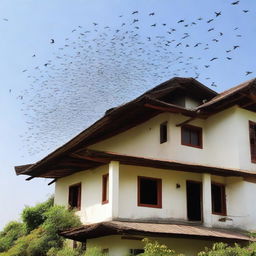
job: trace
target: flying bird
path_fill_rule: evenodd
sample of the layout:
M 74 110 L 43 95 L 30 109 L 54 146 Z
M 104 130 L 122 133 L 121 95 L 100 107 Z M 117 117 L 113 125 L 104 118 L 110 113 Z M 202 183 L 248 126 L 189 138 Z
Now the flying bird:
M 206 22 L 209 23 L 213 21 L 215 19 L 211 19 Z
M 148 16 L 154 16 L 156 14 L 153 12 L 148 14 L 150 15 Z
M 225 57 L 229 60 L 233 59 L 230 57 L 229 57 Z
M 239 4 L 240 1 L 236 1 L 231 3 L 232 5 L 236 5 Z
M 181 23 L 185 21 L 186 20 L 181 19 L 183 20 L 180 20 L 176 23 Z
M 250 11 L 248 10 L 243 10 L 244 13 L 248 13 Z
M 51 44 L 55 43 L 55 41 L 56 40 L 52 39 L 50 41 Z
M 240 47 L 239 45 L 236 45 L 234 46 L 233 47 L 234 50 Z
M 132 14 L 138 14 L 138 11 L 133 11 Z
M 215 57 L 211 59 L 209 60 L 212 61 L 213 61 L 218 59 L 219 58 Z
M 213 29 L 215 28 L 212 28 L 208 29 L 208 32 L 215 30 Z
M 246 75 L 252 74 L 254 72 L 250 71 L 246 71 Z
M 216 17 L 220 16 L 221 15 L 221 11 L 219 12 L 215 12 Z

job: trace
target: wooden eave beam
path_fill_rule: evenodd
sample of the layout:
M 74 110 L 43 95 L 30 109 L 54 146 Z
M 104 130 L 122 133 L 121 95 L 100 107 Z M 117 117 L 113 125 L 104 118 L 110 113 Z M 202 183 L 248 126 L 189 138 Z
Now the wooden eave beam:
M 177 124 L 176 123 L 176 127 L 179 127 L 184 125 L 194 120 L 195 118 L 196 117 L 192 117 L 184 121 Z
M 82 159 L 91 161 L 99 163 L 103 163 L 105 164 L 109 163 L 109 161 L 104 159 L 90 156 L 84 155 L 80 155 L 75 153 L 71 153 L 73 154 L 70 154 L 70 158 L 71 157 L 78 159 Z

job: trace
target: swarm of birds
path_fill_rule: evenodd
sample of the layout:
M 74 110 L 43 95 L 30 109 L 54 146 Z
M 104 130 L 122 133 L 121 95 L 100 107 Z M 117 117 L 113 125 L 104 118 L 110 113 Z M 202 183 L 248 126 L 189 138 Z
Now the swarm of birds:
M 229 63 L 239 57 L 240 41 L 243 35 L 238 27 L 230 27 L 228 32 L 222 30 L 221 23 L 217 23 L 225 13 L 221 10 L 215 10 L 206 17 L 199 17 L 193 20 L 186 18 L 177 19 L 176 24 L 170 24 L 166 21 L 159 22 L 156 12 L 149 12 L 147 20 L 142 20 L 141 10 L 135 10 L 129 13 L 118 16 L 119 21 L 116 26 L 110 26 L 94 21 L 88 25 L 79 24 L 70 31 L 64 42 L 59 42 L 54 38 L 49 38 L 49 45 L 54 45 L 53 57 L 40 66 L 24 67 L 21 71 L 26 75 L 30 82 L 30 87 L 16 97 L 21 101 L 23 113 L 27 117 L 28 131 L 23 136 L 30 147 L 29 154 L 35 154 L 41 151 L 42 146 L 33 147 L 33 141 L 45 141 L 44 149 L 51 150 L 89 125 L 92 121 L 97 119 L 104 110 L 129 100 L 141 94 L 145 89 L 145 84 L 147 89 L 174 76 L 185 76 L 208 80 L 210 86 L 217 87 L 216 82 L 211 79 L 211 68 L 221 62 Z M 195 31 L 204 27 L 206 36 L 198 39 Z M 245 76 L 252 74 L 253 70 L 243 70 Z M 239 6 L 239 1 L 230 2 L 230 6 Z M 249 10 L 241 9 L 241 15 L 247 15 Z M 37 53 L 33 53 L 31 62 L 37 58 Z M 97 94 L 97 98 L 90 97 Z M 10 93 L 14 92 L 9 88 Z

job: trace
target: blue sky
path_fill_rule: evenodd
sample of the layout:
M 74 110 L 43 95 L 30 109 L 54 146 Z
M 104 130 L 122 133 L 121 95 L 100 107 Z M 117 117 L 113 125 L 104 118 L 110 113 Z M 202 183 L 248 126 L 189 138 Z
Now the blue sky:
M 22 208 L 44 200 L 53 193 L 54 186 L 47 186 L 49 180 L 39 179 L 25 181 L 25 177 L 16 177 L 13 166 L 35 162 L 71 138 L 98 118 L 103 115 L 105 110 L 129 100 L 150 88 L 174 76 L 198 76 L 198 80 L 215 90 L 222 91 L 254 77 L 256 72 L 255 62 L 256 28 L 255 22 L 256 14 L 256 0 L 242 0 L 236 5 L 232 5 L 233 0 L 199 0 L 195 1 L 189 0 L 107 0 L 43 0 L 39 1 L 25 0 L 1 0 L 0 7 L 0 83 L 1 142 L 0 153 L 0 228 L 12 219 L 18 219 Z M 221 11 L 221 15 L 217 17 L 215 13 Z M 246 71 L 252 71 L 252 74 L 246 75 Z M 214 56 L 218 59 L 210 61 Z M 135 10 L 139 13 L 132 14 Z

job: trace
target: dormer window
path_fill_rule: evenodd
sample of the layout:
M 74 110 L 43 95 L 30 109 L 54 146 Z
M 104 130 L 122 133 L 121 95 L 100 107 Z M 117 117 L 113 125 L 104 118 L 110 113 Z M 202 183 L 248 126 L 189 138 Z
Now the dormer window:
M 183 125 L 181 128 L 181 144 L 184 145 L 198 148 L 202 148 L 202 128 L 200 127 L 189 125 Z
M 160 144 L 161 144 L 167 141 L 167 122 L 163 122 L 165 123 L 160 124 Z
M 77 183 L 79 184 L 75 184 L 69 187 L 69 199 L 68 197 L 69 208 L 72 209 L 80 210 L 81 206 L 81 183 Z

